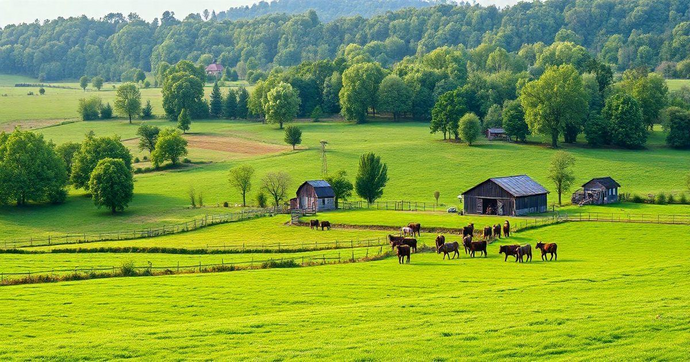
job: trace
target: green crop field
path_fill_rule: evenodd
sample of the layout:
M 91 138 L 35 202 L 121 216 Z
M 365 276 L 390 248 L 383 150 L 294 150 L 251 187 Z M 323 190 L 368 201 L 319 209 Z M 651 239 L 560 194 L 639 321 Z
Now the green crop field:
M 101 359 L 124 358 L 165 359 L 286 359 L 373 360 L 412 359 L 441 360 L 463 358 L 536 360 L 540 359 L 579 360 L 606 359 L 684 360 L 690 352 L 686 339 L 690 332 L 689 300 L 690 284 L 686 276 L 690 259 L 686 238 L 668 239 L 669 235 L 688 235 L 689 226 L 569 223 L 520 233 L 509 242 L 532 243 L 541 240 L 559 243 L 558 262 L 541 262 L 538 253 L 531 263 L 504 262 L 496 244 L 489 246 L 489 257 L 470 259 L 462 253 L 460 260 L 442 261 L 439 255 L 428 253 L 413 255 L 411 265 L 398 265 L 396 257 L 367 263 L 155 277 L 123 278 L 5 287 L 0 294 L 1 338 L 13 341 L 0 349 L 0 359 Z M 27 256 L 28 263 L 44 263 L 41 256 Z M 48 263 L 61 264 L 64 254 Z

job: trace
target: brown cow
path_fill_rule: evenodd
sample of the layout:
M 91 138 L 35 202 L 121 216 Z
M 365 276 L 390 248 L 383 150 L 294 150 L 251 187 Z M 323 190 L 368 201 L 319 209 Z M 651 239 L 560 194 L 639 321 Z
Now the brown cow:
M 399 264 L 404 264 L 405 260 L 405 256 L 407 259 L 407 263 L 410 263 L 410 254 L 411 254 L 410 250 L 410 246 L 406 245 L 398 245 L 397 248 L 397 255 L 399 260 Z
M 475 257 L 475 252 L 479 251 L 481 257 L 482 253 L 487 258 L 487 254 L 486 250 L 488 242 L 484 241 L 480 241 L 478 242 L 469 242 L 469 244 L 465 243 L 465 247 L 470 251 L 470 255 L 471 257 Z
M 515 258 L 516 263 L 518 260 L 518 249 L 521 247 L 518 245 L 501 245 L 499 249 L 499 254 L 505 254 L 504 262 L 507 261 L 507 257 L 511 255 L 516 257 Z
M 483 231 L 483 235 L 485 239 L 489 239 L 492 238 L 492 227 L 490 226 L 486 226 Z
M 319 220 L 317 219 L 313 219 L 315 220 L 310 220 L 310 229 L 314 230 L 313 229 L 315 228 L 318 229 L 319 227 Z
M 463 238 L 467 236 L 472 236 L 474 232 L 474 224 L 472 223 L 464 227 L 463 228 Z
M 463 237 L 463 244 L 465 251 L 466 254 L 470 253 L 469 252 L 469 245 L 471 244 L 473 237 L 470 235 Z
M 390 243 L 395 242 L 399 242 L 405 239 L 403 236 L 397 236 L 389 234 L 388 237 L 389 244 Z
M 414 252 L 417 252 L 417 240 L 413 238 L 404 238 L 401 240 L 395 241 L 391 241 L 390 244 L 391 244 L 392 250 L 396 247 L 402 245 L 406 245 L 410 247 Z
M 506 220 L 503 226 L 503 234 L 506 238 L 510 237 L 510 224 L 508 220 Z
M 437 250 L 443 245 L 445 244 L 445 237 L 446 236 L 438 234 L 435 240 Z
M 421 224 L 417 223 L 410 223 L 409 222 L 408 227 L 412 229 L 413 233 L 412 234 L 413 238 L 416 234 L 416 236 L 421 236 Z
M 525 244 L 527 245 L 521 246 L 519 247 L 517 251 L 517 258 L 521 263 L 524 262 L 524 258 L 526 257 L 527 261 L 531 262 L 532 260 L 532 249 L 530 244 Z
M 322 231 L 327 228 L 329 230 L 331 229 L 331 225 L 329 221 L 321 221 L 320 226 Z
M 443 260 L 444 258 L 444 261 L 447 255 L 450 260 L 451 258 L 450 253 L 453 253 L 452 259 L 455 259 L 456 255 L 459 259 L 459 243 L 458 242 L 454 242 L 450 243 L 447 243 L 442 245 L 436 250 L 439 255 L 442 251 L 444 254 Z
M 496 237 L 501 238 L 501 226 L 499 224 L 495 224 L 493 228 L 493 235 Z
M 555 243 L 547 243 L 539 242 L 536 244 L 536 248 L 541 250 L 541 252 L 542 260 L 545 261 L 547 259 L 546 256 L 547 253 L 551 255 L 551 259 L 549 259 L 550 261 L 555 259 L 556 261 L 557 259 L 557 244 Z

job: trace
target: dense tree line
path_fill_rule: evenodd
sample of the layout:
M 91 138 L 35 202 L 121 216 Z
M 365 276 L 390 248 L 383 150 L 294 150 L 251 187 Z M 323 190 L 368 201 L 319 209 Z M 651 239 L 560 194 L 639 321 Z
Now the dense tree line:
M 0 31 L 0 72 L 31 75 L 48 80 L 100 76 L 106 80 L 135 80 L 140 71 L 155 71 L 161 63 L 175 64 L 184 59 L 204 66 L 216 60 L 226 66 L 230 77 L 248 78 L 277 66 L 293 66 L 304 62 L 346 56 L 351 44 L 358 45 L 357 51 L 386 67 L 411 55 L 421 56 L 443 46 L 479 49 L 471 63 L 487 66 L 489 71 L 501 72 L 508 67 L 521 67 L 532 72 L 544 71 L 544 62 L 557 66 L 562 54 L 584 60 L 586 53 L 593 54 L 601 63 L 613 65 L 617 71 L 643 66 L 654 68 L 666 76 L 690 76 L 690 2 L 674 0 L 550 0 L 543 2 L 525 2 L 503 9 L 466 4 L 404 9 L 367 19 L 362 17 L 339 18 L 327 23 L 322 22 L 314 11 L 296 15 L 274 14 L 248 20 L 231 21 L 191 14 L 181 21 L 168 11 L 152 22 L 145 22 L 136 15 L 110 14 L 98 20 L 81 17 L 7 26 Z M 535 54 L 555 41 L 575 45 L 554 50 L 540 62 Z M 376 2 L 366 2 L 365 8 L 376 8 Z M 575 62 L 578 68 L 585 66 L 585 62 Z
M 313 9 L 324 22 L 330 22 L 338 18 L 360 16 L 367 18 L 390 11 L 396 11 L 405 8 L 412 7 L 416 8 L 432 6 L 436 4 L 446 3 L 446 1 L 432 0 L 343 0 L 339 1 L 325 0 L 279 0 L 275 1 L 261 1 L 250 6 L 234 7 L 216 14 L 211 12 L 208 19 L 229 20 L 251 19 L 266 15 L 279 13 L 292 14 L 302 13 L 307 9 Z

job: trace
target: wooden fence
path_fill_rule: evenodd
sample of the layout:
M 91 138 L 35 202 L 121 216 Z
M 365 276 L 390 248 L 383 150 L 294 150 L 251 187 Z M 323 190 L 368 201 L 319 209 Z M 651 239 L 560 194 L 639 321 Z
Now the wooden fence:
M 569 221 L 585 222 L 589 221 L 594 222 L 611 222 L 634 223 L 668 224 L 685 225 L 690 225 L 690 215 L 674 215 L 652 214 L 633 214 L 611 213 L 587 212 L 589 213 L 571 213 L 561 214 L 559 217 Z
M 126 267 L 132 270 L 143 271 L 170 271 L 171 273 L 192 272 L 202 272 L 207 271 L 212 268 L 231 268 L 235 267 L 254 268 L 258 268 L 267 263 L 277 263 L 282 264 L 288 262 L 293 264 L 302 266 L 318 264 L 340 263 L 345 262 L 353 262 L 358 260 L 355 256 L 353 247 L 351 253 L 333 252 L 320 255 L 301 256 L 261 259 L 249 258 L 245 260 L 226 262 L 221 258 L 220 263 L 214 263 L 204 264 L 200 262 L 197 264 L 182 264 L 179 262 L 175 265 L 160 266 L 150 263 L 144 266 L 136 266 Z M 51 275 L 102 273 L 111 273 L 114 277 L 117 272 L 122 270 L 126 266 L 123 265 L 119 266 L 97 266 L 91 267 L 57 268 L 38 270 L 29 270 L 21 272 L 0 272 L 0 284 L 9 279 L 25 277 Z M 359 259 L 364 259 L 372 257 L 380 257 L 387 252 L 382 245 L 377 252 L 370 255 L 368 248 L 366 254 Z
M 250 210 L 232 213 L 213 215 L 208 215 L 185 222 L 163 226 L 155 228 L 147 228 L 122 231 L 102 232 L 76 233 L 57 235 L 50 235 L 43 237 L 33 237 L 18 239 L 0 240 L 0 248 L 14 248 L 38 246 L 44 246 L 85 243 L 107 241 L 129 240 L 154 237 L 181 233 L 200 229 L 208 226 L 228 223 L 277 214 L 286 212 L 282 209 L 261 209 L 259 210 Z
M 243 252 L 252 252 L 256 250 L 273 251 L 285 251 L 287 252 L 292 250 L 307 251 L 331 249 L 339 249 L 365 247 L 385 246 L 389 245 L 386 237 L 380 237 L 376 238 L 351 240 L 340 240 L 321 242 L 316 241 L 312 242 L 280 242 L 268 244 L 264 243 L 259 244 L 253 243 L 248 247 L 243 242 L 241 249 L 236 245 L 207 245 L 207 249 L 232 250 Z
M 404 211 L 433 211 L 442 210 L 442 207 L 437 207 L 435 203 L 421 202 L 402 200 L 397 201 L 376 201 L 372 203 L 368 203 L 365 201 L 339 201 L 339 208 L 344 210 L 367 209 L 383 210 Z

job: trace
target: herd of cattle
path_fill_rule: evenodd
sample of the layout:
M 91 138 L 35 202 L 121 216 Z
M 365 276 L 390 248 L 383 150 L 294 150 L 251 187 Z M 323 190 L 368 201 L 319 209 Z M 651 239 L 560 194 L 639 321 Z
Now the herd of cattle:
M 477 235 L 483 239 L 475 242 L 475 228 L 473 223 L 463 227 L 462 244 L 467 255 L 474 258 L 477 252 L 487 258 L 487 246 L 494 238 L 511 237 L 510 222 L 506 220 L 503 226 L 499 225 L 487 226 Z M 397 249 L 398 263 L 410 262 L 411 253 L 417 251 L 417 241 L 414 237 L 421 235 L 421 224 L 412 222 L 408 226 L 401 228 L 401 236 L 387 235 L 392 250 Z M 505 254 L 504 262 L 508 256 L 514 256 L 516 262 L 532 261 L 532 248 L 530 244 L 524 245 L 504 245 L 500 246 L 499 254 Z M 440 234 L 435 238 L 437 254 L 443 253 L 443 259 L 453 259 L 461 257 L 459 251 L 460 245 L 457 241 L 447 243 L 444 235 Z M 548 260 L 557 260 L 557 244 L 538 242 L 536 248 L 541 250 L 542 260 L 547 260 L 547 253 L 552 257 Z
M 466 254 L 474 258 L 477 252 L 487 258 L 487 246 L 494 238 L 510 237 L 511 233 L 510 223 L 507 219 L 502 226 L 499 224 L 487 226 L 481 231 L 475 232 L 475 227 L 473 223 L 462 228 L 462 245 Z M 391 246 L 391 251 L 396 249 L 399 263 L 410 262 L 411 253 L 417 252 L 417 241 L 416 237 L 421 235 L 421 225 L 417 223 L 411 223 L 400 229 L 400 235 L 388 235 L 388 240 Z M 516 262 L 532 261 L 532 248 L 531 244 L 521 245 L 501 245 L 498 252 L 505 255 L 504 261 L 507 261 L 508 256 L 514 256 Z M 435 241 L 437 254 L 443 253 L 443 259 L 454 259 L 459 256 L 460 243 L 456 241 L 447 243 L 444 235 L 438 234 Z M 538 242 L 535 247 L 540 250 L 543 261 L 557 260 L 557 244 Z M 331 226 L 330 221 L 320 221 L 315 219 L 310 221 L 310 229 L 330 230 Z M 475 236 L 482 239 L 478 241 L 474 241 Z M 550 259 L 546 255 L 550 254 Z

